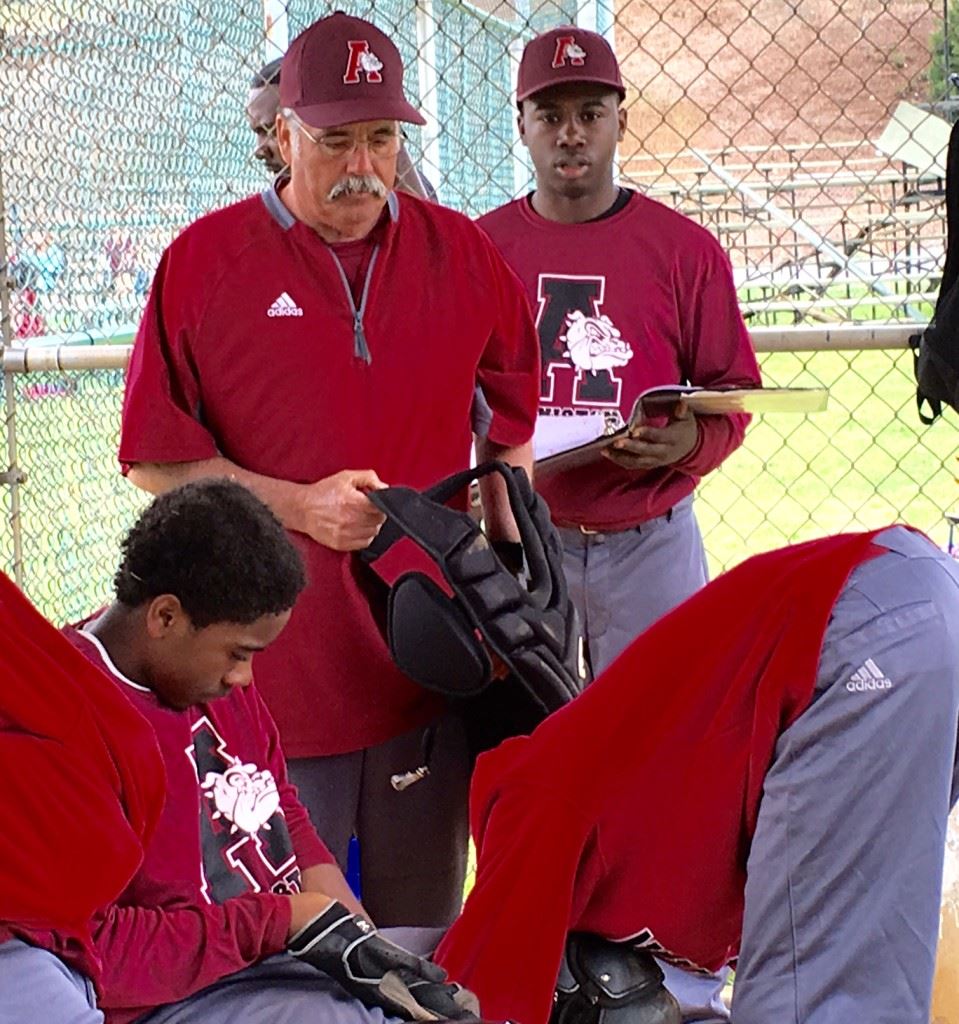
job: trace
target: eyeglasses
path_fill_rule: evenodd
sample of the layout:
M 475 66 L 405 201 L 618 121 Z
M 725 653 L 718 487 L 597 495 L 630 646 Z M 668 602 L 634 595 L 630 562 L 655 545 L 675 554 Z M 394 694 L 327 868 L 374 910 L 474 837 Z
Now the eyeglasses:
M 401 147 L 403 138 L 401 131 L 385 128 L 374 132 L 371 136 L 357 137 L 345 132 L 335 131 L 316 136 L 312 134 L 297 117 L 294 121 L 297 127 L 320 152 L 325 157 L 331 159 L 339 159 L 351 156 L 361 146 L 365 146 L 372 157 L 385 158 L 397 156 Z

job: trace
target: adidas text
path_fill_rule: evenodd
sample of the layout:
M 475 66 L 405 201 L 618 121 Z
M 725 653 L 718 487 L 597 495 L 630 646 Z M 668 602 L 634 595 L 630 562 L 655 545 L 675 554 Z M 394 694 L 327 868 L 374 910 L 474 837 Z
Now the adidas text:
M 288 293 L 284 292 L 274 301 L 267 311 L 267 317 L 303 317 L 303 311 L 292 299 Z
M 846 684 L 846 689 L 851 692 L 873 690 L 889 689 L 893 686 L 890 679 L 874 680 L 851 679 Z
M 855 672 L 845 685 L 848 692 L 856 692 L 872 691 L 890 689 L 893 682 L 885 675 L 872 659 L 868 660 Z

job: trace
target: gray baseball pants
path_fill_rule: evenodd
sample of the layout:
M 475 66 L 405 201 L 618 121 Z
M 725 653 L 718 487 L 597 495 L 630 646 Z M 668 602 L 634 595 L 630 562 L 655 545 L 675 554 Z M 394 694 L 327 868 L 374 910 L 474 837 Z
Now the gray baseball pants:
M 563 566 L 571 597 L 584 629 L 589 659 L 594 676 L 599 674 L 646 628 L 706 584 L 708 576 L 704 546 L 690 496 L 680 501 L 670 512 L 626 531 L 588 534 L 574 528 L 559 528 L 563 549 Z
M 86 1024 L 103 1024 L 103 1015 L 96 1007 L 95 995 L 92 983 L 77 971 L 73 970 L 47 950 L 29 945 L 17 939 L 0 943 L 0 1024 Z
M 395 1020 L 376 1008 L 368 1008 L 347 993 L 335 982 L 314 968 L 282 953 L 230 976 L 182 1001 L 162 1007 L 138 1019 L 137 1024 L 319 1024 L 383 1024 Z
M 928 1024 L 937 940 L 947 817 L 959 791 L 956 738 L 959 731 L 959 571 L 955 562 L 919 536 L 895 527 L 879 537 L 891 551 L 856 568 L 837 603 L 825 636 L 813 703 L 780 737 L 764 787 L 756 831 L 749 856 L 742 946 L 734 991 L 732 1022 L 743 1024 Z
M 354 833 L 359 837 L 360 873 L 364 906 L 378 926 L 448 926 L 456 916 L 462 903 L 468 843 L 468 801 L 470 766 L 462 720 L 452 712 L 437 722 L 428 776 L 399 793 L 391 787 L 390 776 L 416 769 L 423 761 L 423 726 L 377 746 L 340 755 L 288 760 L 289 774 L 320 835 L 345 872 L 350 838 Z

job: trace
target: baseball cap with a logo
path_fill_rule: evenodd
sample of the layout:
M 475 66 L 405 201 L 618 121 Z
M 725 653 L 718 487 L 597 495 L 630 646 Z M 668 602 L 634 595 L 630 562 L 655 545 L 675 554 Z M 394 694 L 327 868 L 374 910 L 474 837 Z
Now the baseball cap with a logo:
M 292 109 L 308 126 L 325 128 L 362 121 L 389 119 L 425 124 L 425 120 L 406 99 L 403 90 L 403 65 L 398 49 L 384 33 L 367 21 L 338 12 L 313 23 L 292 42 L 283 60 L 280 81 L 280 106 Z
M 604 85 L 618 91 L 621 99 L 625 98 L 625 89 L 616 57 L 608 42 L 599 34 L 573 26 L 561 26 L 535 37 L 525 47 L 518 71 L 517 88 L 517 104 L 533 95 L 552 86 L 573 82 L 582 82 Z

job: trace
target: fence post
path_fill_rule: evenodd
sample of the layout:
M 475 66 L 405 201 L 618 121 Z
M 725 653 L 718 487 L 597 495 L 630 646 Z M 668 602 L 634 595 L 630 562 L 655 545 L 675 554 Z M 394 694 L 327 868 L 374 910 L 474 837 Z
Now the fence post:
M 15 421 L 15 402 L 12 376 L 6 371 L 3 375 L 4 415 L 7 450 L 7 470 L 0 475 L 0 481 L 10 487 L 10 504 L 9 515 L 13 548 L 13 577 L 18 586 L 23 588 L 23 550 L 21 524 L 20 491 L 23 475 L 18 466 Z M 12 346 L 13 330 L 10 306 L 11 278 L 9 272 L 9 255 L 7 245 L 6 209 L 2 157 L 0 157 L 0 346 L 0 355 Z
M 442 165 L 441 130 L 439 122 L 439 84 L 437 68 L 436 37 L 438 26 L 434 11 L 433 0 L 416 0 L 417 65 L 420 100 L 420 109 L 427 122 L 422 131 L 422 162 L 424 171 L 439 191 L 442 184 Z

